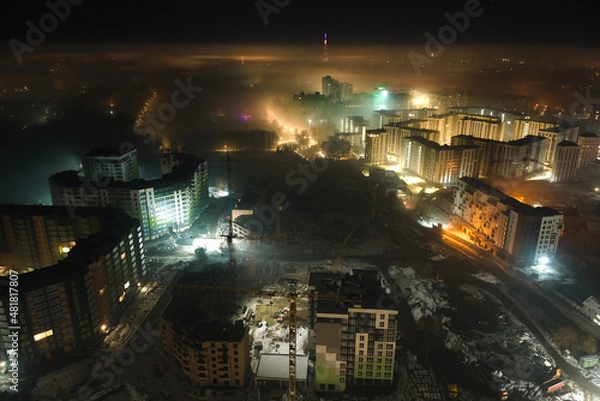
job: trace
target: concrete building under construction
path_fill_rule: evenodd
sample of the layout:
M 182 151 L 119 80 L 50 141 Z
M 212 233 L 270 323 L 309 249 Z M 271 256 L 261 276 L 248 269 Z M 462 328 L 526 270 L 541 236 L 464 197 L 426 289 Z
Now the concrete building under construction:
M 206 286 L 210 277 L 203 273 L 185 272 L 174 285 L 173 298 L 161 319 L 162 342 L 164 350 L 178 361 L 184 373 L 194 385 L 202 387 L 244 387 L 251 373 L 249 349 L 250 341 L 248 330 L 242 319 L 236 319 L 236 313 L 239 309 L 238 299 L 230 293 L 199 289 L 195 286 Z M 215 278 L 218 274 L 211 277 L 216 280 L 215 285 L 220 280 Z
M 353 386 L 368 386 L 391 387 L 393 382 L 397 332 L 398 312 L 394 304 L 387 297 L 380 284 L 378 272 L 374 270 L 356 270 L 352 275 L 331 273 L 311 273 L 309 287 L 314 293 L 310 312 L 312 334 L 315 340 L 315 380 L 316 390 L 322 392 L 342 392 Z M 319 298 L 319 294 L 327 296 Z

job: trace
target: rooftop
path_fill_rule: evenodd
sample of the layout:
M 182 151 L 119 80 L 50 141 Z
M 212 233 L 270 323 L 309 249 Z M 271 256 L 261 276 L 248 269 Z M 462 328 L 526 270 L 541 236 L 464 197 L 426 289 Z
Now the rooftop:
M 394 309 L 393 303 L 381 302 L 387 298 L 379 283 L 379 278 L 377 270 L 353 270 L 352 274 L 323 273 L 319 272 L 311 273 L 309 281 L 309 285 L 317 294 L 317 311 L 320 313 L 347 313 L 348 308 L 355 307 L 370 309 Z
M 568 147 L 577 147 L 580 146 L 576 143 L 570 141 L 564 140 L 560 142 L 555 146 Z
M 561 213 L 554 209 L 547 207 L 535 207 L 521 202 L 507 195 L 501 191 L 478 179 L 470 177 L 463 177 L 458 180 L 484 193 L 497 198 L 511 209 L 523 214 L 531 216 L 551 216 L 560 215 Z
M 121 149 L 114 147 L 97 147 L 99 148 L 94 148 L 90 150 L 91 151 L 86 154 L 82 157 L 122 157 L 133 153 L 137 153 L 137 149 L 131 149 L 127 151 L 122 151 Z
M 289 380 L 289 354 L 261 354 L 257 370 L 256 377 L 259 380 L 264 379 Z M 296 360 L 296 376 L 297 380 L 305 381 L 307 379 L 308 361 L 308 356 L 304 355 L 297 355 Z
M 183 285 L 173 292 L 173 297 L 163 316 L 168 321 L 172 323 L 175 331 L 185 335 L 191 345 L 209 341 L 238 342 L 242 340 L 246 332 L 246 328 L 241 320 L 235 319 L 240 307 L 242 294 L 218 290 L 232 285 L 232 278 L 227 276 L 224 270 L 208 266 L 204 272 L 186 271 L 182 274 L 174 285 Z M 214 290 L 209 287 L 215 286 Z
M 205 162 L 197 157 L 185 154 L 180 154 L 181 164 L 173 167 L 172 172 L 154 180 L 136 179 L 128 182 L 111 180 L 106 186 L 103 181 L 97 189 L 106 188 L 140 189 L 151 188 L 163 188 L 184 182 L 185 184 L 192 178 L 194 173 L 199 166 Z M 79 175 L 78 171 L 68 170 L 53 175 L 49 178 L 49 182 L 64 188 L 74 188 L 79 187 L 83 190 L 90 190 L 89 186 L 94 187 L 92 182 L 84 177 Z
M 22 278 L 30 285 L 37 283 L 44 285 L 57 281 L 63 281 L 72 272 L 74 273 L 81 269 L 86 269 L 103 255 L 109 252 L 122 241 L 124 236 L 139 226 L 139 222 L 120 209 L 104 208 L 78 208 L 74 210 L 75 216 L 92 215 L 98 217 L 101 221 L 102 227 L 98 232 L 78 241 L 68 254 L 65 259 L 51 266 L 36 269 L 30 272 L 22 274 Z M 40 209 L 44 212 L 50 212 L 56 209 L 61 209 L 62 217 L 70 218 L 69 209 L 65 207 L 56 206 L 45 206 Z M 4 205 L 0 210 L 1 213 L 12 208 L 20 209 L 25 207 L 9 205 L 7 209 Z M 35 210 L 39 206 L 30 206 Z
M 437 142 L 431 141 L 423 137 L 416 136 L 406 137 L 410 140 L 421 144 L 439 151 L 447 150 L 470 149 L 476 149 L 479 147 L 475 145 L 441 145 Z

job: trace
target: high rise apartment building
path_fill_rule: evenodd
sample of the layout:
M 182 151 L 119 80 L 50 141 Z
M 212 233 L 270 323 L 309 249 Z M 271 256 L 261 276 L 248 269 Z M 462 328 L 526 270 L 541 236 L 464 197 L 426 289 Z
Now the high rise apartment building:
M 328 273 L 311 273 L 308 286 L 315 293 L 310 310 L 311 326 L 315 342 L 316 354 L 315 359 L 315 383 L 317 392 L 342 392 L 346 390 L 349 383 L 356 386 L 368 386 L 391 387 L 393 383 L 395 363 L 396 342 L 398 330 L 398 311 L 385 295 L 379 283 L 377 271 L 359 270 L 350 275 L 344 275 Z M 328 296 L 320 299 L 319 294 Z
M 577 142 L 578 138 L 579 127 L 572 127 L 554 126 L 544 129 L 540 129 L 536 135 L 541 136 L 548 138 L 548 150 L 546 160 L 546 164 L 553 164 L 555 159 L 555 153 L 558 143 L 564 141 Z
M 85 177 L 81 177 L 74 171 L 68 171 L 56 174 L 49 178 L 49 183 L 53 204 L 73 207 L 86 206 L 107 206 L 120 207 L 133 217 L 139 220 L 142 226 L 145 239 L 153 239 L 172 231 L 176 232 L 189 228 L 208 204 L 208 171 L 206 162 L 190 155 L 178 154 L 178 163 L 172 163 L 169 168 L 170 172 L 159 179 L 151 180 L 136 180 L 132 182 L 112 181 L 102 186 L 96 186 Z
M 557 126 L 556 121 L 550 121 L 538 120 L 527 118 L 518 118 L 514 121 L 513 134 L 513 139 L 519 139 L 529 135 L 538 136 L 540 131 L 555 127 Z
M 577 143 L 581 149 L 581 155 L 580 160 L 578 164 L 578 168 L 586 168 L 589 163 L 597 160 L 600 156 L 600 135 L 593 133 L 585 132 L 578 136 Z
M 233 294 L 216 291 L 195 289 L 194 285 L 205 286 L 209 282 L 216 282 L 215 275 L 204 275 L 200 273 L 185 271 L 174 285 L 177 290 L 161 318 L 162 345 L 166 353 L 178 361 L 183 372 L 195 386 L 210 387 L 244 387 L 251 373 L 250 366 L 250 339 L 248 330 L 241 317 L 236 318 L 240 308 L 240 299 Z M 229 279 L 221 276 L 218 281 Z
M 451 143 L 456 146 L 461 145 L 465 145 L 476 146 L 480 148 L 477 170 L 473 177 L 481 177 L 500 176 L 510 178 L 520 179 L 524 178 L 528 175 L 543 171 L 546 158 L 548 141 L 546 137 L 530 136 L 517 140 L 505 142 L 478 138 L 466 135 L 458 135 L 453 137 Z
M 575 177 L 580 164 L 582 148 L 574 142 L 564 140 L 556 145 L 552 166 L 551 181 L 566 181 L 573 180 Z
M 137 221 L 118 209 L 77 210 L 73 225 L 90 226 L 86 228 L 76 229 L 62 223 L 54 225 L 53 220 L 64 221 L 72 216 L 66 207 L 19 206 L 17 211 L 13 210 L 3 210 L 6 229 L 6 215 L 11 215 L 11 225 L 22 221 L 39 223 L 35 228 L 18 228 L 19 241 L 57 246 L 53 239 L 71 232 L 68 252 L 64 248 L 62 259 L 49 265 L 41 257 L 35 267 L 19 273 L 18 324 L 14 323 L 7 296 L 0 299 L 0 331 L 2 338 L 0 345 L 0 357 L 5 357 L 13 342 L 8 337 L 8 324 L 20 326 L 19 335 L 19 361 L 26 365 L 74 353 L 81 353 L 95 349 L 109 327 L 117 322 L 129 303 L 137 296 L 140 282 L 146 274 L 143 241 L 141 229 Z M 0 280 L 0 294 L 4 295 L 9 284 L 9 270 L 3 270 Z M 19 248 L 2 249 L 3 254 L 18 254 L 28 247 L 22 244 Z M 9 238 L 8 244 L 12 235 L 3 234 L 3 240 Z M 47 250 L 39 249 L 38 253 L 43 254 Z M 28 212 L 31 218 L 24 218 Z
M 522 264 L 537 264 L 553 257 L 557 251 L 559 238 L 563 228 L 563 216 L 558 211 L 545 207 L 536 208 L 522 203 L 485 183 L 477 179 L 469 177 L 461 177 L 458 183 L 454 199 L 454 213 L 462 220 L 460 224 L 463 231 L 477 244 L 493 252 L 498 256 Z
M 406 138 L 402 138 L 400 164 L 401 167 L 409 170 L 431 184 L 445 186 L 451 186 L 455 185 L 460 177 L 468 176 L 471 177 L 477 174 L 479 147 L 470 145 L 458 146 L 441 145 L 421 137 L 410 137 Z
M 504 136 L 504 125 L 498 117 L 484 116 L 458 115 L 456 122 L 456 135 L 471 135 L 480 138 L 501 141 Z
M 140 175 L 136 149 L 127 149 L 127 150 L 115 148 L 95 148 L 81 158 L 85 176 L 91 181 L 100 182 L 109 179 L 117 181 L 130 181 L 140 178 Z

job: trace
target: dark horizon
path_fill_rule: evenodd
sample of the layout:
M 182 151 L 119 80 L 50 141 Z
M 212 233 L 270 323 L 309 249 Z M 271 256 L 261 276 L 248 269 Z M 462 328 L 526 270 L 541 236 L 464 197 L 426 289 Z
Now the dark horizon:
M 185 43 L 238 43 L 259 44 L 279 43 L 302 44 L 321 42 L 323 33 L 328 32 L 331 44 L 347 45 L 356 44 L 412 44 L 424 40 L 424 32 L 436 33 L 441 27 L 449 23 L 446 13 L 453 15 L 472 6 L 478 16 L 470 18 L 466 28 L 456 39 L 457 44 L 470 45 L 502 44 L 510 45 L 595 47 L 599 44 L 595 30 L 595 15 L 586 2 L 532 1 L 519 3 L 495 0 L 435 1 L 400 4 L 396 1 L 383 0 L 374 3 L 354 2 L 327 4 L 315 1 L 281 2 L 285 7 L 277 7 L 265 0 L 261 3 L 248 1 L 242 4 L 216 3 L 191 5 L 181 0 L 144 2 L 133 0 L 125 4 L 112 0 L 101 2 L 83 2 L 78 5 L 70 5 L 67 13 L 64 1 L 58 9 L 65 16 L 47 36 L 46 44 L 76 41 L 80 42 L 127 43 L 174 41 Z M 28 28 L 26 21 L 31 20 L 37 27 L 41 17 L 50 11 L 48 4 L 54 3 L 39 2 L 35 4 L 15 4 L 0 25 L 0 36 L 7 42 L 12 39 L 24 41 Z M 262 4 L 262 16 L 256 4 Z

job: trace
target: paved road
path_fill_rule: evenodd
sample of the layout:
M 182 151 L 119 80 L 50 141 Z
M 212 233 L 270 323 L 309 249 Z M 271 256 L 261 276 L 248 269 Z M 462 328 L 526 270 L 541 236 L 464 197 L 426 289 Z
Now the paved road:
M 558 367 L 581 386 L 584 391 L 595 393 L 599 391 L 598 387 L 590 382 L 574 367 L 570 364 L 558 353 L 541 332 L 538 324 L 527 311 L 527 305 L 523 305 L 523 299 L 516 300 L 511 294 L 525 294 L 528 302 L 538 307 L 551 317 L 568 325 L 576 325 L 596 335 L 600 332 L 599 328 L 581 318 L 581 314 L 562 305 L 547 289 L 536 285 L 514 275 L 507 265 L 487 252 L 445 232 L 443 236 L 439 231 L 422 227 L 417 222 L 410 213 L 397 210 L 391 213 L 395 214 L 396 227 L 404 232 L 411 232 L 406 229 L 412 227 L 425 235 L 427 241 L 436 243 L 441 247 L 449 246 L 464 257 L 463 262 L 458 264 L 453 260 L 437 262 L 438 266 L 444 268 L 443 277 L 456 283 L 469 284 L 482 288 L 502 301 L 507 308 L 527 327 L 537 340 L 554 359 Z M 493 284 L 484 282 L 470 275 L 482 270 L 492 273 L 504 283 L 506 291 Z M 420 243 L 426 239 L 419 238 Z

